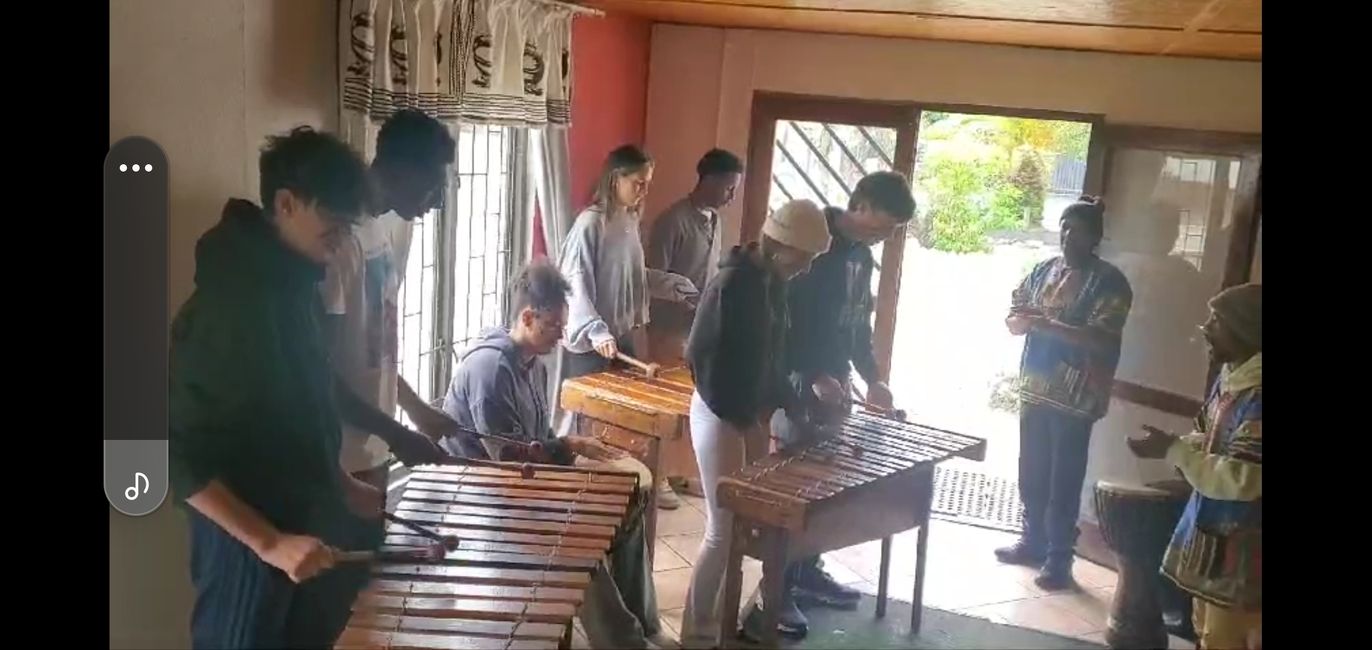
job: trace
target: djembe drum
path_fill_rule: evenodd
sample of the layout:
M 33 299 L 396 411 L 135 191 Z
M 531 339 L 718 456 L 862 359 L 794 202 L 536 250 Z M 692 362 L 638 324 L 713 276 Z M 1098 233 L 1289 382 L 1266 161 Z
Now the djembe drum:
M 1094 488 L 1095 504 L 1104 540 L 1117 555 L 1120 572 L 1106 632 L 1108 647 L 1119 649 L 1167 648 L 1168 642 L 1162 616 L 1157 578 L 1165 551 L 1190 492 L 1190 486 L 1183 481 L 1164 481 L 1142 486 L 1099 481 Z

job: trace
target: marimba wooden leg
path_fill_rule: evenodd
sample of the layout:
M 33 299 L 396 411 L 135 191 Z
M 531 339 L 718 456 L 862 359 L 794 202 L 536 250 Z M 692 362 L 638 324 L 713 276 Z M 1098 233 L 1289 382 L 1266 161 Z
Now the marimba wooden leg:
M 735 516 L 733 526 L 730 532 L 729 552 L 727 556 L 719 624 L 719 641 L 722 648 L 737 647 L 739 609 L 740 607 L 742 574 L 741 570 L 745 547 L 747 525 L 741 517 Z
M 881 555 L 880 560 L 878 590 L 875 608 L 875 614 L 877 618 L 883 618 L 886 614 L 890 566 L 892 551 L 892 537 L 888 535 L 881 540 Z
M 778 631 L 779 615 L 786 597 L 786 578 L 787 560 L 789 553 L 789 533 L 784 530 L 775 529 L 766 539 L 767 543 L 763 565 L 763 608 L 761 645 L 766 648 L 779 648 L 780 640 Z
M 927 554 L 930 517 L 933 494 L 933 468 L 929 469 L 927 481 L 923 482 L 917 498 L 917 502 L 919 526 L 917 540 L 917 552 L 911 619 L 910 635 L 915 635 L 919 633 L 922 623 L 922 601 Z

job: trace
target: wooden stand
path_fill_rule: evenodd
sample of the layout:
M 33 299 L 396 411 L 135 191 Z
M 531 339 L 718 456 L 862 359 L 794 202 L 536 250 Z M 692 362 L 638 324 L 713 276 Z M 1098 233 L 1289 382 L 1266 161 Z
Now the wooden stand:
M 636 371 L 619 369 L 564 380 L 561 390 L 561 408 L 577 415 L 577 432 L 581 435 L 590 435 L 613 447 L 626 451 L 644 463 L 658 480 L 664 477 L 682 477 L 699 486 L 699 473 L 689 432 L 690 399 L 694 389 L 689 372 L 684 367 L 666 370 L 656 379 L 649 379 Z M 651 553 L 655 546 L 657 522 L 656 490 L 652 490 L 653 501 L 646 514 L 645 527 Z
M 817 437 L 782 453 L 773 453 L 721 479 L 717 488 L 720 504 L 734 513 L 733 534 L 725 580 L 723 612 L 736 614 L 739 604 L 742 556 L 749 555 L 764 563 L 762 644 L 776 647 L 778 604 L 783 601 L 785 568 L 793 561 L 874 540 L 881 540 L 881 560 L 876 616 L 885 617 L 893 535 L 918 528 L 916 569 L 910 634 L 918 634 L 922 621 L 922 597 L 936 464 L 956 456 L 984 460 L 986 440 L 888 417 L 859 412 L 845 415 L 834 434 Z M 721 621 L 721 640 L 728 645 L 735 640 L 735 618 L 731 615 Z
M 789 562 L 879 539 L 883 542 L 876 609 L 876 617 L 884 617 L 886 613 L 892 542 L 891 536 L 918 527 L 917 558 L 912 603 L 911 634 L 918 634 L 921 623 L 929 516 L 931 511 L 934 469 L 932 465 L 891 480 L 867 485 L 843 494 L 797 529 L 758 513 L 751 516 L 735 509 L 733 536 L 725 579 L 720 636 L 727 647 L 735 647 L 738 619 L 728 614 L 737 612 L 741 602 L 742 560 L 745 555 L 762 561 L 764 615 L 762 645 L 771 648 L 778 647 L 777 608 L 770 604 L 782 601 L 785 569 Z

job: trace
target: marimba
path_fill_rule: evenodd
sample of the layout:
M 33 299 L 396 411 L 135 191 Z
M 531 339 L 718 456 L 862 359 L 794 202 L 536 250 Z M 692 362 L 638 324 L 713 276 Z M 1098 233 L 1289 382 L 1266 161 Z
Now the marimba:
M 698 486 L 699 473 L 689 432 L 690 399 L 694 389 L 691 373 L 685 368 L 668 369 L 652 380 L 635 370 L 618 368 L 608 371 L 564 380 L 561 389 L 561 408 L 578 414 L 578 434 L 593 435 L 608 445 L 627 451 L 643 462 L 656 477 L 682 477 Z M 656 508 L 647 513 L 646 532 L 650 541 L 656 539 Z
M 372 564 L 372 580 L 354 604 L 352 617 L 334 647 L 363 650 L 553 649 L 569 647 L 573 619 L 596 568 L 627 521 L 647 502 L 638 495 L 638 475 L 538 465 L 529 479 L 522 476 L 520 464 L 422 466 L 411 472 L 395 514 L 441 535 L 457 536 L 459 545 L 436 562 L 396 557 L 405 552 L 432 548 L 432 542 L 401 523 L 389 523 L 379 559 Z
M 914 528 L 919 528 L 911 633 L 918 633 L 921 621 L 923 580 L 933 489 L 934 465 L 956 456 L 984 460 L 986 443 L 983 439 L 863 412 L 848 414 L 835 428 L 836 434 L 781 453 L 774 453 L 721 480 L 718 489 L 721 504 L 735 513 L 722 612 L 738 612 L 741 594 L 741 565 L 744 554 L 763 561 L 763 603 L 781 602 L 784 568 L 790 561 L 878 539 L 882 542 L 876 614 L 884 617 L 893 535 Z M 776 607 L 764 607 L 764 647 L 777 647 Z M 736 636 L 736 618 L 723 616 L 720 638 L 729 644 Z

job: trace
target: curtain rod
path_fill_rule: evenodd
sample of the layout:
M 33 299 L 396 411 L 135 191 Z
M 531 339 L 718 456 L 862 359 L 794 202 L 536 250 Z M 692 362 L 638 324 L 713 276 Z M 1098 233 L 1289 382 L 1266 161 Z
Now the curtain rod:
M 600 17 L 605 15 L 603 11 L 596 9 L 558 0 L 532 0 L 536 3 L 564 8 L 572 13 Z

